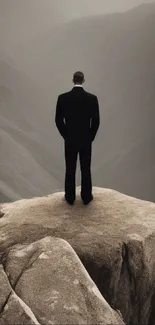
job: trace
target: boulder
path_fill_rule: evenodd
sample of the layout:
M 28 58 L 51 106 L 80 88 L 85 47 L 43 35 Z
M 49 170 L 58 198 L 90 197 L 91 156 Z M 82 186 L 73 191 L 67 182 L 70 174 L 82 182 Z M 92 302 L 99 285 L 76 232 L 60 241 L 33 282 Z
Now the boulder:
M 78 187 L 76 201 L 73 206 L 68 205 L 64 198 L 64 192 L 60 192 L 44 197 L 38 197 L 30 199 L 24 199 L 14 202 L 1 205 L 1 211 L 4 215 L 0 220 L 0 251 L 4 253 L 16 244 L 28 244 L 48 236 L 52 236 L 61 238 L 65 240 L 70 244 L 77 254 L 94 282 L 96 284 L 102 295 L 113 309 L 120 310 L 124 320 L 129 325 L 155 325 L 155 319 L 154 305 L 155 301 L 155 257 L 154 249 L 155 239 L 155 203 L 144 201 L 120 193 L 115 190 L 93 187 L 94 200 L 87 206 L 83 205 L 80 196 L 80 187 Z
M 6 300 L 6 296 L 10 294 L 10 290 L 14 292 L 7 302 L 7 306 L 2 314 L 0 320 L 0 325 L 7 325 L 6 320 L 13 325 L 22 324 L 40 324 L 45 325 L 49 324 L 58 325 L 70 324 L 82 325 L 80 324 L 125 325 L 120 314 L 112 309 L 103 297 L 85 269 L 79 258 L 69 243 L 62 239 L 48 236 L 43 239 L 27 245 L 15 245 L 9 252 L 5 259 L 4 266 L 5 273 L 0 274 L 0 280 L 4 278 L 8 288 L 8 291 L 4 288 L 0 294 L 0 298 Z M 28 306 L 26 309 L 22 306 Z M 21 316 L 21 322 L 18 321 Z M 25 317 L 25 316 L 27 316 L 27 323 Z
M 2 265 L 0 265 L 0 289 L 1 287 L 0 294 L 0 325 L 9 325 L 7 324 L 16 325 L 39 325 L 39 323 L 34 315 L 30 309 L 17 295 L 14 291 L 10 284 L 7 276 L 4 270 Z

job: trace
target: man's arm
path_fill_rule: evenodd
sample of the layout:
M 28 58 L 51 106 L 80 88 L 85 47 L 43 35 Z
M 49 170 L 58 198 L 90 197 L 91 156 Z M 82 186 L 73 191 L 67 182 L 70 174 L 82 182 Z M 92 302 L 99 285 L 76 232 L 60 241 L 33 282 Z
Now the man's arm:
M 92 117 L 90 131 L 91 129 L 91 135 L 92 141 L 94 141 L 96 134 L 100 124 L 100 120 L 99 105 L 97 96 L 95 96 L 93 105 L 92 110 Z
M 58 129 L 62 137 L 65 138 L 66 128 L 64 121 L 63 110 L 63 108 L 61 104 L 60 96 L 59 94 L 57 102 L 56 107 L 55 122 Z

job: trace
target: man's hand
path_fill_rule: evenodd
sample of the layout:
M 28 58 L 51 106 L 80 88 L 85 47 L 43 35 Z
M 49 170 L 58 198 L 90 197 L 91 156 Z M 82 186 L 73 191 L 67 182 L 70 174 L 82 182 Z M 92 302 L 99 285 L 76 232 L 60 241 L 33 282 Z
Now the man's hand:
M 55 122 L 58 129 L 62 137 L 65 139 L 66 131 L 66 126 L 64 122 L 64 119 L 63 108 L 61 104 L 61 98 L 59 94 L 57 102 L 56 107 Z
M 92 142 L 94 141 L 96 134 L 100 124 L 100 119 L 99 108 L 98 99 L 96 95 L 94 98 L 94 101 L 92 109 L 92 117 L 90 130 L 91 132 L 91 138 Z

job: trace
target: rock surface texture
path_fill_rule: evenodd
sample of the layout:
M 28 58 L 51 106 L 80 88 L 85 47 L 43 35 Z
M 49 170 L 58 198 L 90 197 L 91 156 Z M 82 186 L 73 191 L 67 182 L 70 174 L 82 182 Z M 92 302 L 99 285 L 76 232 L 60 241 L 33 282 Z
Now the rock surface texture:
M 0 324 L 6 324 L 5 319 L 10 312 L 8 307 L 18 309 L 23 318 L 23 324 L 54 324 L 75 323 L 80 325 L 85 324 L 123 324 L 123 319 L 126 325 L 155 325 L 155 319 L 154 307 L 155 301 L 155 255 L 154 251 L 155 243 L 155 204 L 127 196 L 113 190 L 93 187 L 94 200 L 88 206 L 84 206 L 80 198 L 80 187 L 78 187 L 76 201 L 73 206 L 69 206 L 64 199 L 64 192 L 55 193 L 48 196 L 22 200 L 11 203 L 5 203 L 0 206 L 1 217 L 0 222 L 0 259 L 1 265 L 0 274 L 3 290 L 0 298 L 1 310 Z M 62 323 L 61 315 L 70 316 Z M 50 305 L 46 302 L 50 297 L 54 297 Z M 67 305 L 65 314 L 62 304 Z M 60 301 L 59 294 L 63 296 Z M 4 309 L 8 306 L 5 314 Z
M 59 325 L 70 324 L 86 324 L 123 325 L 124 323 L 121 319 L 119 312 L 113 310 L 103 297 L 92 280 L 72 247 L 65 240 L 49 236 L 28 245 L 15 245 L 10 251 L 4 263 L 4 269 L 1 274 L 3 283 L 2 288 L 4 293 L 3 298 L 0 324 L 11 324 L 15 325 L 20 324 L 55 324 Z

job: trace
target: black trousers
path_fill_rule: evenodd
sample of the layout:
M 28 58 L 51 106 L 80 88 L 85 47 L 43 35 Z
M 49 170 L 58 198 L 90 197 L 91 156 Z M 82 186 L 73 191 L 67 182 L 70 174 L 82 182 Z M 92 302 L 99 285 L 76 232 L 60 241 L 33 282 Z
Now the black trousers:
M 67 199 L 71 200 L 75 200 L 76 196 L 76 170 L 78 153 L 79 153 L 79 157 L 81 173 L 81 196 L 82 200 L 86 200 L 90 198 L 92 194 L 92 187 L 91 170 L 91 166 L 92 146 L 92 142 L 85 143 L 81 144 L 74 144 L 67 141 L 64 142 L 65 161 L 66 165 L 65 182 L 65 194 Z

